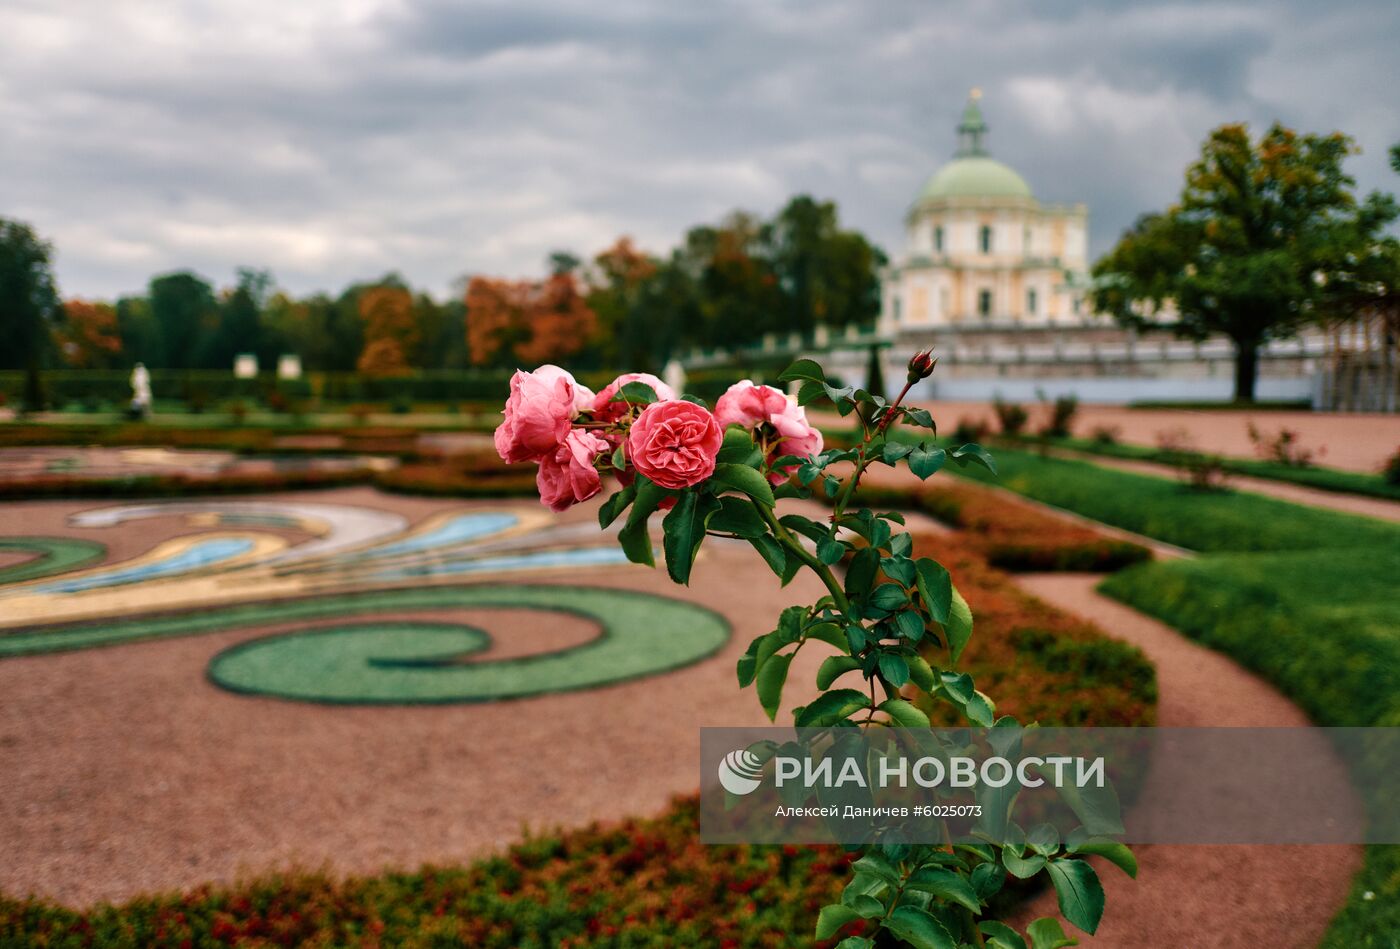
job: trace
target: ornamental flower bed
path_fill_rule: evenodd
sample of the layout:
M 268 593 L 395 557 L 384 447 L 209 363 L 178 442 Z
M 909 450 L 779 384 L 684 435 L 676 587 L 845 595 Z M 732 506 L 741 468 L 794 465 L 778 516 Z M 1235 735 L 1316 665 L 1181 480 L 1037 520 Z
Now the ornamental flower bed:
M 921 481 L 937 473 L 948 460 L 993 466 L 990 456 L 976 444 L 947 451 L 933 443 L 934 420 L 927 410 L 902 404 L 912 385 L 932 373 L 935 361 L 927 351 L 910 359 L 905 387 L 894 401 L 853 387 L 834 387 L 816 361 L 799 359 L 778 378 L 801 386 L 794 400 L 777 389 L 744 381 L 731 386 L 711 408 L 642 373 L 621 375 L 596 395 L 555 365 L 515 374 L 494 445 L 507 463 L 535 462 L 541 501 L 557 512 L 601 493 L 605 474 L 622 484 L 600 507 L 600 527 L 622 520 L 618 540 L 630 561 L 655 566 L 649 520 L 661 510 L 665 566 L 672 580 L 688 584 L 697 553 L 709 535 L 746 540 L 784 584 L 803 570 L 812 570 L 829 592 L 815 604 L 786 608 L 772 631 L 755 639 L 736 668 L 740 687 L 753 686 L 770 720 L 777 716 L 793 655 L 812 642 L 834 649 L 817 672 L 818 697 L 793 712 L 797 728 L 930 728 L 929 705 L 975 727 L 1018 727 L 958 664 L 973 635 L 973 615 L 946 566 L 917 554 L 901 514 L 851 506 L 862 478 L 872 466 L 906 467 Z M 1104 911 L 1103 889 L 1085 856 L 1096 852 L 1135 876 L 1136 860 L 1122 843 L 1077 832 L 1062 840 L 1051 834 L 1011 835 L 1004 841 L 941 847 L 881 838 L 864 846 L 839 901 L 822 906 L 814 924 L 817 940 L 841 938 L 840 949 L 903 945 L 932 949 L 984 946 L 1043 949 L 1073 944 L 1053 916 L 1033 921 L 1024 937 L 988 912 L 1009 875 L 1026 880 L 1045 874 L 1058 892 L 1060 912 L 1069 923 L 1092 935 Z M 817 401 L 859 421 L 862 436 L 855 447 L 824 449 L 821 433 L 807 421 L 804 407 Z M 811 497 L 817 492 L 832 502 L 826 522 L 777 510 L 781 499 Z M 917 444 L 886 436 L 898 425 L 928 433 Z M 850 558 L 842 578 L 832 569 Z

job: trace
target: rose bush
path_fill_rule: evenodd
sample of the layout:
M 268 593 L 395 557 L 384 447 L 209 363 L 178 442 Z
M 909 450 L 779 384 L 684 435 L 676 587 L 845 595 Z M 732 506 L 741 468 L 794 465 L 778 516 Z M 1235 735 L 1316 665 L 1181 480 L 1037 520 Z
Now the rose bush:
M 924 481 L 950 460 L 993 467 L 990 455 L 974 443 L 949 451 L 935 444 L 935 423 L 928 410 L 902 405 L 912 385 L 933 372 L 935 359 L 923 351 L 910 360 L 905 387 L 895 400 L 829 382 L 818 363 L 799 359 L 778 380 L 800 384 L 795 399 L 772 387 L 740 381 L 719 398 L 714 411 L 645 374 L 624 374 L 589 399 L 569 374 L 553 366 L 516 374 L 496 442 L 505 461 L 538 461 L 541 498 L 556 512 L 597 494 L 604 476 L 614 474 L 622 487 L 602 504 L 598 517 L 603 528 L 623 518 L 618 540 L 630 561 L 654 565 L 649 520 L 662 509 L 663 552 L 670 578 L 686 584 L 699 549 L 709 535 L 748 541 L 785 585 L 804 568 L 815 573 L 829 592 L 813 605 L 786 608 L 772 631 L 754 639 L 736 669 L 740 687 L 753 686 L 770 720 L 776 716 L 794 655 L 811 642 L 834 648 L 817 673 L 818 698 L 794 710 L 795 726 L 829 735 L 842 728 L 929 729 L 934 702 L 970 726 L 999 729 L 1004 741 L 1023 725 L 997 708 L 957 664 L 973 633 L 973 616 L 945 566 L 917 555 L 900 513 L 850 508 L 863 476 L 873 465 L 904 466 Z M 1051 949 L 1074 944 L 1055 917 L 1037 919 L 1022 933 L 984 914 L 1008 877 L 1049 876 L 1065 920 L 1091 934 L 1104 909 L 1103 889 L 1086 855 L 1099 855 L 1134 876 L 1137 862 L 1127 847 L 1106 834 L 1122 831 L 1101 810 L 1070 793 L 1065 801 L 1084 825 L 1063 839 L 1048 824 L 1024 832 L 1012 819 L 1015 799 L 1000 805 L 1001 830 L 986 832 L 984 842 L 911 846 L 895 827 L 874 829 L 840 901 L 822 908 L 815 925 L 819 941 L 844 937 L 837 949 L 906 944 L 919 949 Z M 804 407 L 819 400 L 859 420 L 863 436 L 853 448 L 825 448 Z M 808 498 L 819 490 L 832 504 L 824 522 L 776 509 L 783 498 Z M 928 432 L 918 442 L 888 437 L 894 424 Z M 766 760 L 778 750 L 761 742 L 748 749 Z M 862 687 L 835 687 L 848 676 Z M 842 578 L 832 569 L 846 562 Z

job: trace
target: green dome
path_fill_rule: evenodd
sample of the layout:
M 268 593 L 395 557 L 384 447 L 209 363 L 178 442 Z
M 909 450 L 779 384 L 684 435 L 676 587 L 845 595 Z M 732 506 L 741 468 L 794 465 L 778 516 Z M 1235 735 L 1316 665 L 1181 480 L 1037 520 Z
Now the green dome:
M 1007 197 L 1032 198 L 1031 189 L 1024 179 L 1010 167 L 985 155 L 971 155 L 957 158 L 942 167 L 927 181 L 919 195 L 919 201 L 953 197 Z

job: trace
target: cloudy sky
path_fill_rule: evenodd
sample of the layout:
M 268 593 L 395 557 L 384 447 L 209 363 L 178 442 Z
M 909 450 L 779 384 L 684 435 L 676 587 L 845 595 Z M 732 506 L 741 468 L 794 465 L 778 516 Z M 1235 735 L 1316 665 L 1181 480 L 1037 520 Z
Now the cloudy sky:
M 844 219 L 890 249 L 901 241 L 900 216 L 924 179 L 952 153 L 956 117 L 971 85 L 983 87 L 992 153 L 1020 169 L 1042 200 L 1088 202 L 1094 253 L 1105 249 L 1138 212 L 1169 202 L 1202 136 L 1219 122 L 1280 120 L 1305 130 L 1349 132 L 1365 150 L 1349 166 L 1363 187 L 1400 190 L 1384 154 L 1400 136 L 1400 5 L 1393 0 L 1210 3 L 863 0 L 677 2 L 673 0 L 5 0 L 0 7 L 0 215 L 29 221 L 54 242 L 63 293 L 104 298 L 140 289 L 155 272 L 189 267 L 224 285 L 237 265 L 267 266 L 292 291 L 333 290 L 396 268 L 415 285 L 443 295 L 462 273 L 533 274 L 555 247 L 590 255 L 624 232 L 655 252 L 672 247 L 686 227 L 740 207 L 767 213 L 800 190 L 838 200 Z

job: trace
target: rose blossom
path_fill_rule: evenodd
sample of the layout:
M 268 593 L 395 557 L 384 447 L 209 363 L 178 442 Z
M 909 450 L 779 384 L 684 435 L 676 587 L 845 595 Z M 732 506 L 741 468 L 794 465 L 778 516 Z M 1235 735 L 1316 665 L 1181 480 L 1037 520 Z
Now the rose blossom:
M 808 422 L 804 408 L 776 388 L 745 380 L 731 386 L 716 403 L 715 416 L 721 425 L 738 424 L 751 432 L 760 425 L 769 425 L 778 436 L 778 440 L 769 446 L 769 462 L 785 455 L 805 458 L 820 452 L 823 446 L 823 438 L 820 432 Z M 769 479 L 776 484 L 785 480 L 796 466 L 788 466 L 770 473 Z
M 507 462 L 536 461 L 553 454 L 569 432 L 571 420 L 594 398 L 591 391 L 576 382 L 571 374 L 557 366 L 545 364 L 532 372 L 517 370 L 510 382 L 510 394 L 503 411 L 504 420 L 494 433 L 494 443 L 499 455 Z
M 569 430 L 563 442 L 558 445 L 554 453 L 541 459 L 537 477 L 537 484 L 542 502 L 555 512 L 559 512 L 598 493 L 601 488 L 601 478 L 593 463 L 597 456 L 609 447 L 604 439 L 583 429 Z
M 674 390 L 654 375 L 647 373 L 627 373 L 619 376 L 598 393 L 592 400 L 593 419 L 612 423 L 626 413 L 627 407 L 625 403 L 611 401 L 623 386 L 631 382 L 639 382 L 649 386 L 655 391 L 658 401 L 675 401 L 678 397 Z
M 714 472 L 717 456 L 723 440 L 723 430 L 711 413 L 701 406 L 685 401 L 663 401 L 647 406 L 630 429 L 627 440 L 627 457 L 638 472 L 660 486 L 675 489 L 690 487 L 706 479 Z

